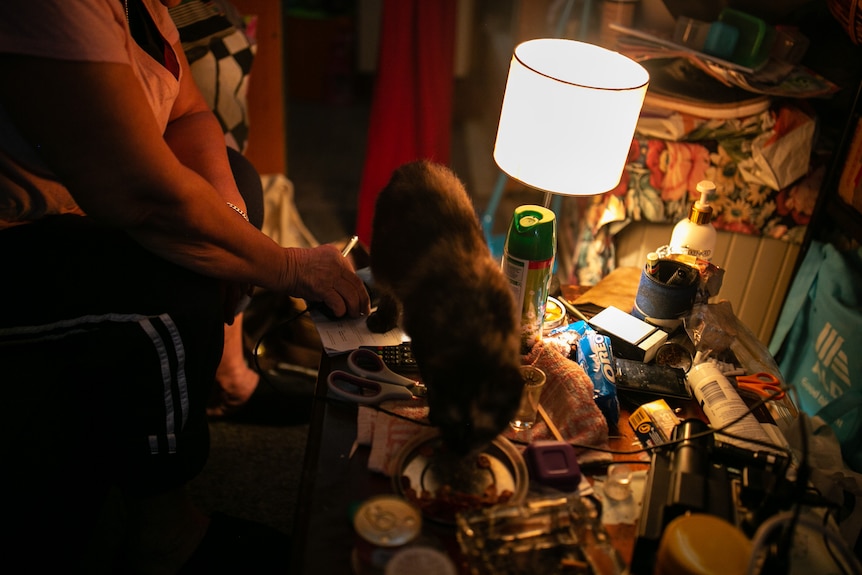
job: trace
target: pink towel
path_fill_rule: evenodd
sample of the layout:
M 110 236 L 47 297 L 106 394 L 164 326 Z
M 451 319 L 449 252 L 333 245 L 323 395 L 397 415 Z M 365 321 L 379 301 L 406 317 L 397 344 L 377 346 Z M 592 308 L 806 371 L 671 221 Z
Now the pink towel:
M 569 359 L 558 352 L 556 348 L 539 341 L 523 359 L 523 363 L 540 369 L 546 374 L 546 381 L 540 400 L 540 404 L 565 441 L 578 444 L 596 447 L 607 447 L 609 431 L 606 420 L 594 401 L 594 384 L 578 363 Z M 533 440 L 556 439 L 544 421 L 539 417 L 531 431 Z

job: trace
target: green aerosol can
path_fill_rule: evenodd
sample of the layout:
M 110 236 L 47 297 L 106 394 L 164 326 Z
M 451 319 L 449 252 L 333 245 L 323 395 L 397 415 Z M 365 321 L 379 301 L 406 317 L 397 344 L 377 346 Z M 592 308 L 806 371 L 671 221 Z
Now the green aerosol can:
M 510 282 L 518 307 L 521 311 L 521 335 L 522 353 L 527 353 L 541 339 L 545 310 L 551 284 L 556 248 L 556 220 L 554 212 L 547 208 L 535 205 L 523 205 L 515 209 L 506 240 L 502 262 L 502 270 Z

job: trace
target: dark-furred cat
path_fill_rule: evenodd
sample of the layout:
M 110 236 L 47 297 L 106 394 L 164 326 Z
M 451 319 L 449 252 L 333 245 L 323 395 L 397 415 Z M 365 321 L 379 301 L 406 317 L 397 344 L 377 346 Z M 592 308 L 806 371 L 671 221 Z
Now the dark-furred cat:
M 376 200 L 370 251 L 372 275 L 381 298 L 376 312 L 366 321 L 371 332 L 383 332 L 396 326 L 400 314 L 402 328 L 411 337 L 413 353 L 428 391 L 429 419 L 440 431 L 446 447 L 463 455 L 486 446 L 507 426 L 518 406 L 523 385 L 520 369 L 519 321 L 511 288 L 487 246 L 473 205 L 458 177 L 446 167 L 425 160 L 399 166 Z

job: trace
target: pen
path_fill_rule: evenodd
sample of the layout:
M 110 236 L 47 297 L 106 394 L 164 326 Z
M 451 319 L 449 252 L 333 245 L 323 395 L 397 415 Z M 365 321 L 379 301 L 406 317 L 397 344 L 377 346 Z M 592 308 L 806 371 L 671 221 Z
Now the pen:
M 347 257 L 352 250 L 358 242 L 358 235 L 353 235 L 343 249 L 341 253 L 343 257 Z
M 565 299 L 562 295 L 558 295 L 557 298 L 564 306 L 568 312 L 582 320 L 588 324 L 590 323 L 586 316 L 582 313 L 570 302 Z

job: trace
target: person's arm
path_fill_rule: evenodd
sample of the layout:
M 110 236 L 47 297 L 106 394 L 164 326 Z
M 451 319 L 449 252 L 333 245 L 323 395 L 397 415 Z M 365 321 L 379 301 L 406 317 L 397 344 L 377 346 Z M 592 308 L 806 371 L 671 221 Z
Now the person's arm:
M 335 247 L 323 246 L 314 250 L 282 248 L 240 217 L 204 178 L 182 164 L 161 135 L 130 66 L 124 64 L 64 61 L 16 55 L 1 55 L 0 66 L 4 79 L 0 84 L 0 101 L 25 138 L 34 146 L 87 214 L 104 223 L 125 230 L 143 246 L 171 261 L 206 275 L 240 283 L 249 283 L 312 300 L 324 301 L 337 315 L 345 311 L 354 317 L 368 310 L 368 297 L 361 282 Z
M 228 161 L 223 131 L 216 117 L 210 109 L 195 82 L 181 44 L 174 45 L 181 68 L 179 94 L 174 104 L 169 122 L 163 138 L 182 164 L 199 174 L 212 185 L 226 202 L 230 202 L 244 210 L 245 204 L 236 186 Z

